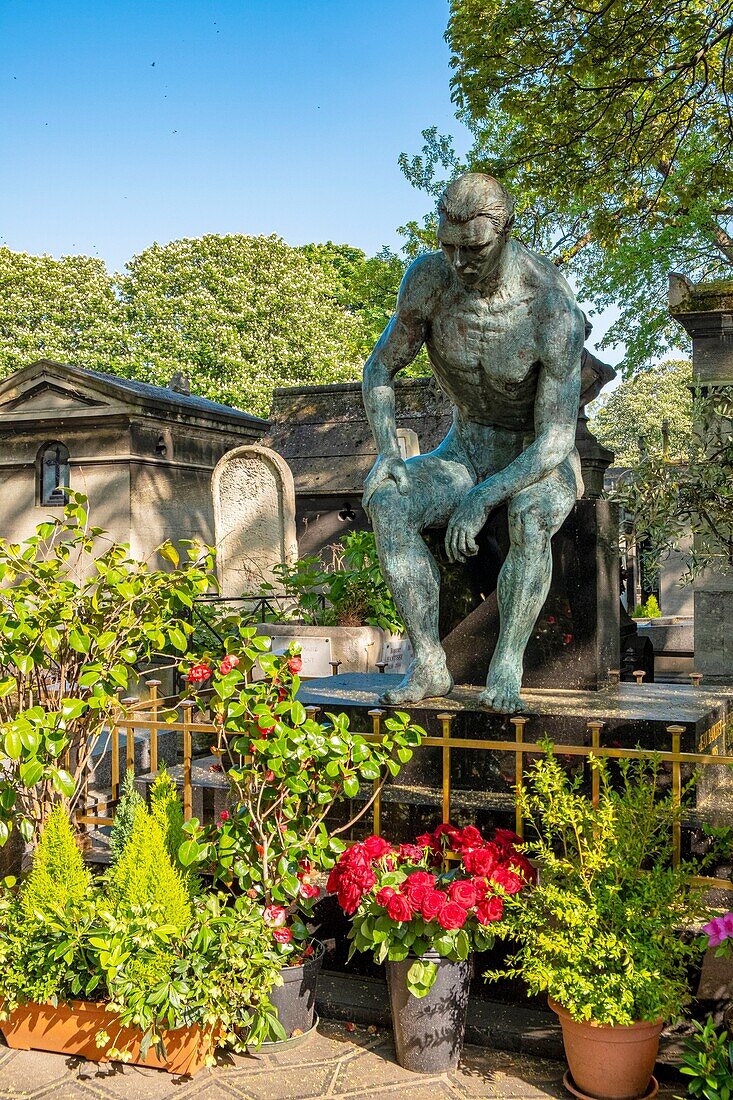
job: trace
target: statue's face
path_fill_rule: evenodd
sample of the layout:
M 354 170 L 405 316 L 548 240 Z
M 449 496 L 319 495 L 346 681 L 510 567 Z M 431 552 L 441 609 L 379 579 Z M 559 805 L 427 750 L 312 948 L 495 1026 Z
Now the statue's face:
M 441 248 L 460 281 L 468 287 L 476 287 L 489 280 L 494 276 L 506 243 L 507 236 L 505 232 L 499 231 L 488 217 L 480 216 L 462 224 L 451 222 L 441 215 L 438 231 L 438 240 Z

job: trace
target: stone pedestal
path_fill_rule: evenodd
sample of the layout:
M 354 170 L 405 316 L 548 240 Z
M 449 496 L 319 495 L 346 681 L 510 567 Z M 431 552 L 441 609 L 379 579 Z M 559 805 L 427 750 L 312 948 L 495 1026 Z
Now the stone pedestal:
M 672 315 L 692 337 L 693 367 L 693 383 L 713 399 L 709 413 L 716 423 L 695 426 L 707 435 L 712 429 L 718 436 L 729 437 L 733 430 L 731 414 L 731 397 L 733 393 L 733 280 L 694 285 L 682 276 L 673 273 L 670 277 L 669 306 Z M 726 574 L 708 570 L 696 578 L 694 585 L 694 637 L 696 670 L 705 674 L 706 679 L 733 680 L 733 571 Z
M 616 506 L 607 501 L 583 499 L 578 501 L 552 543 L 553 577 L 550 592 L 533 631 L 525 654 L 523 686 L 531 688 L 597 689 L 607 682 L 609 669 L 619 669 L 619 604 L 618 514 Z M 480 553 L 464 565 L 450 565 L 444 556 L 444 531 L 431 531 L 425 535 L 442 571 L 441 632 L 451 674 L 457 684 L 481 684 L 485 679 L 499 633 L 499 615 L 496 588 L 498 574 L 509 547 L 505 508 L 497 510 L 479 536 Z

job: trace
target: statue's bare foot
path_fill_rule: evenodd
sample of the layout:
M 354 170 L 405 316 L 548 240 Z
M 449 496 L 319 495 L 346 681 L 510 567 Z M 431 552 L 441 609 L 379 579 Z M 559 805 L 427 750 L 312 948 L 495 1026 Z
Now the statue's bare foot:
M 448 671 L 444 660 L 436 661 L 429 664 L 415 661 L 411 664 L 405 676 L 397 685 L 382 696 L 380 702 L 391 705 L 416 703 L 426 698 L 441 697 L 449 694 L 453 687 L 453 679 Z
M 508 714 L 513 714 L 525 709 L 523 700 L 520 695 L 522 672 L 521 661 L 516 664 L 503 664 L 490 669 L 485 690 L 480 693 L 478 701 L 480 706 L 488 707 L 499 713 Z

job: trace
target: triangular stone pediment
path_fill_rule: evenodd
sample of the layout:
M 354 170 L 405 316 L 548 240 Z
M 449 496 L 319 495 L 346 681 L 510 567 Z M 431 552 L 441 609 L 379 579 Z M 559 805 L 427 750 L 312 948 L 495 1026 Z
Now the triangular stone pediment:
M 87 408 L 103 406 L 108 403 L 84 393 L 75 387 L 67 387 L 60 383 L 53 383 L 44 379 L 23 392 L 12 396 L 5 400 L 0 397 L 0 413 L 20 412 L 24 413 L 59 412 L 80 411 Z

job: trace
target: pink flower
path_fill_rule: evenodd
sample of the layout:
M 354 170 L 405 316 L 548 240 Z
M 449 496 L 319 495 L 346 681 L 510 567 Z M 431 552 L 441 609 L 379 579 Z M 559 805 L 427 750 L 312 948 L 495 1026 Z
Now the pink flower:
M 422 848 L 415 844 L 403 844 L 399 846 L 398 854 L 400 860 L 412 863 L 418 863 L 422 861 L 424 853 Z
M 221 822 L 225 822 L 229 820 L 230 816 L 229 812 L 223 809 L 219 815 L 219 819 Z
M 281 906 L 271 905 L 265 908 L 263 914 L 264 923 L 273 928 L 281 928 L 285 923 L 287 914 L 285 908 Z
M 292 942 L 292 931 L 286 927 L 276 927 L 273 931 L 273 937 L 278 943 L 285 944 Z
M 301 657 L 297 656 L 293 656 L 288 662 L 287 666 L 289 670 L 292 674 L 298 674 L 302 669 L 303 663 Z
M 722 917 L 713 918 L 702 930 L 709 936 L 709 947 L 717 947 L 727 939 L 733 939 L 733 912 L 729 912 Z
M 240 662 L 240 658 L 232 654 L 226 656 L 221 662 L 219 666 L 219 670 L 222 675 L 225 675 L 233 670 Z
M 305 899 L 313 899 L 319 897 L 320 890 L 318 886 L 304 882 L 300 882 L 299 887 L 299 894 Z

